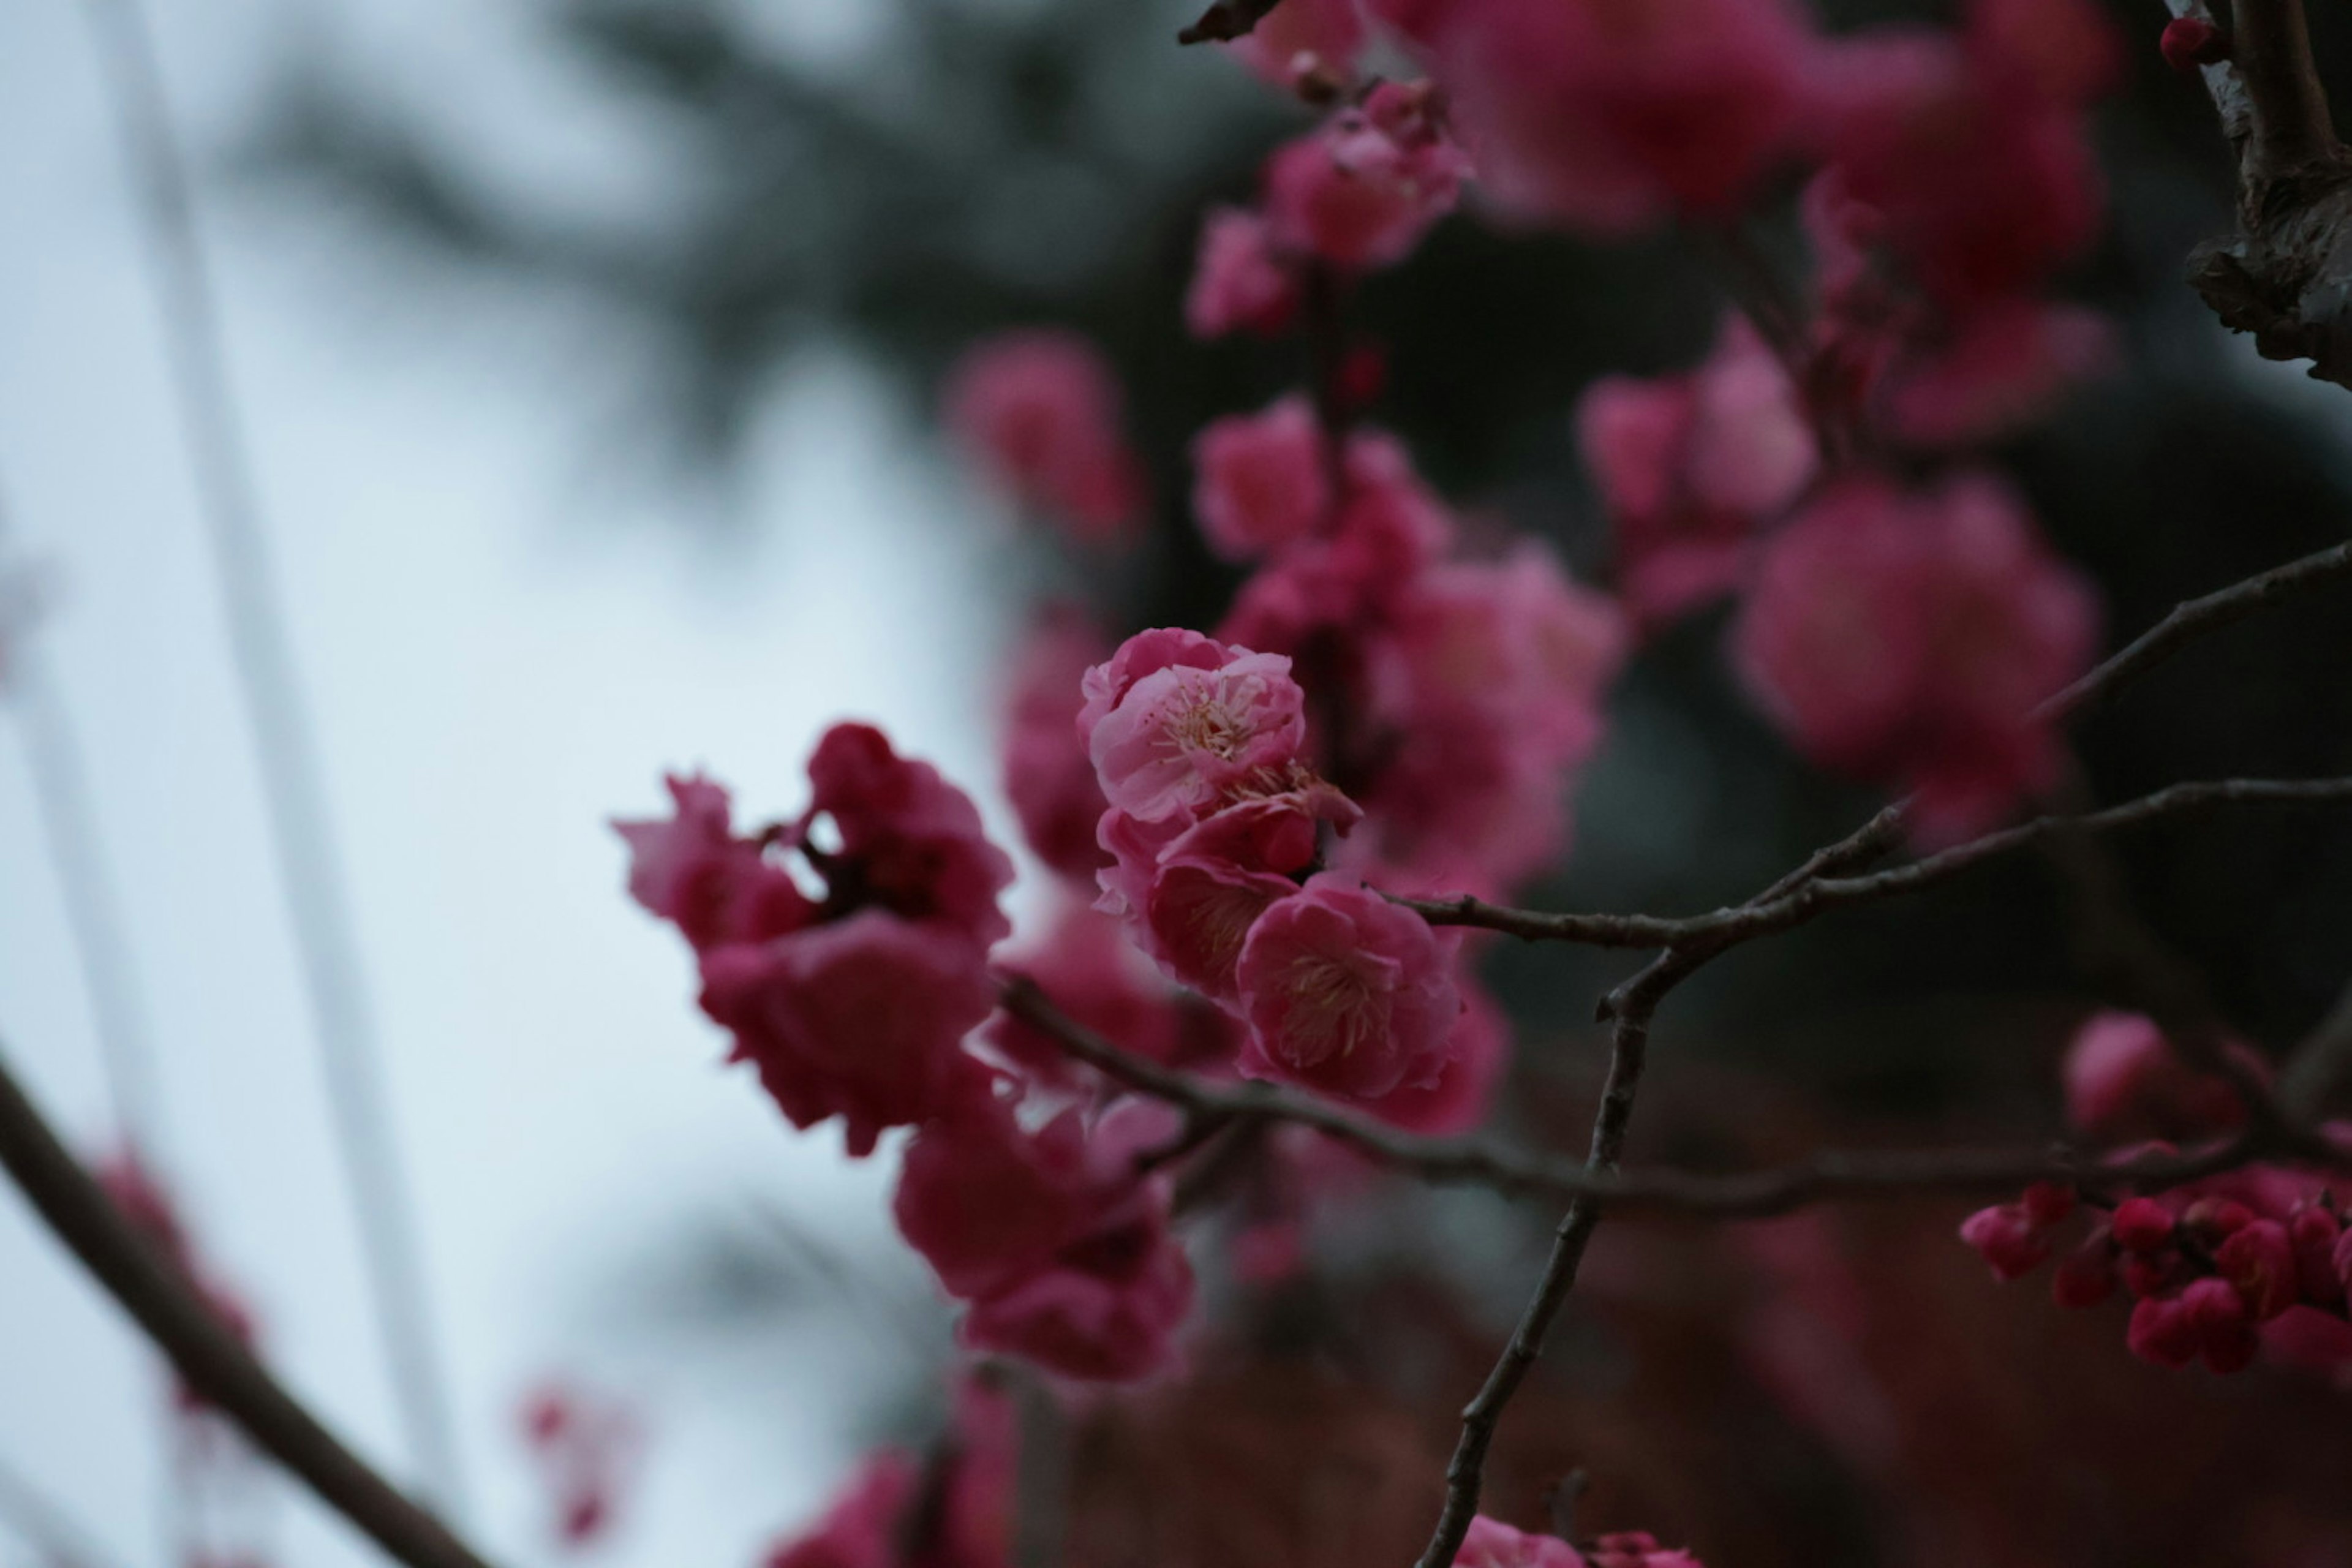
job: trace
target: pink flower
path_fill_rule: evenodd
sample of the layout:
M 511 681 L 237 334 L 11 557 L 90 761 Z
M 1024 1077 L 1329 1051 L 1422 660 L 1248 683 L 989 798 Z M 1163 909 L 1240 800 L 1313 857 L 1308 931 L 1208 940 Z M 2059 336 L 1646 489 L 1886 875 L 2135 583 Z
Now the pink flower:
M 867 910 L 761 943 L 732 943 L 702 955 L 702 1007 L 734 1037 L 734 1059 L 751 1061 L 766 1089 L 794 1125 L 804 1130 L 835 1115 L 843 1117 L 846 1147 L 854 1157 L 870 1152 L 882 1129 L 920 1121 L 939 1110 L 964 1077 L 981 1070 L 960 1048 L 961 1038 L 987 1017 L 995 998 L 982 951 L 959 932 L 937 924 L 911 922 L 879 910 Z
M 1628 1531 L 1604 1535 L 1594 1542 L 1585 1555 L 1586 1568 L 1704 1568 L 1697 1559 L 1686 1551 L 1663 1549 L 1654 1536 L 1645 1531 Z
M 1400 908 L 1341 872 L 1312 877 L 1298 893 L 1268 908 L 1249 930 L 1235 969 L 1240 1007 L 1252 1030 L 1238 1064 L 1244 1075 L 1296 1084 L 1350 1100 L 1375 1100 L 1405 1086 L 1436 1083 L 1463 1007 L 1452 976 L 1454 943 L 1442 941 L 1418 915 Z
M 840 834 L 841 849 L 823 866 L 835 901 L 880 905 L 911 921 L 938 921 L 961 931 L 983 948 L 1007 934 L 1011 927 L 998 908 L 997 896 L 1013 879 L 1011 860 L 988 840 L 971 799 L 928 763 L 898 758 L 881 731 L 868 725 L 844 722 L 825 732 L 808 765 L 813 788 L 811 814 L 829 816 Z
M 2192 75 L 2202 66 L 2217 64 L 2230 58 L 2230 40 L 2209 20 L 2193 16 L 2177 16 L 2168 22 L 2159 37 L 2159 49 L 2168 65 L 2183 76 Z
M 1474 1518 L 1454 1561 L 1454 1568 L 1587 1568 L 1586 1561 L 1567 1542 L 1552 1536 L 1524 1533 L 1483 1515 Z
M 925 1126 L 908 1146 L 893 1209 L 904 1236 L 930 1261 L 949 1292 L 971 1304 L 961 1333 L 974 1347 L 1019 1353 L 1072 1377 L 1127 1382 L 1163 1366 L 1191 1302 L 1193 1278 L 1169 1226 L 1165 1183 L 1135 1175 L 1133 1156 L 1170 1131 L 1170 1120 L 1150 1107 L 1121 1107 L 1089 1131 L 1076 1110 L 1063 1111 L 1033 1133 L 1023 1131 L 1011 1106 L 991 1093 L 974 1093 Z
M 1091 885 L 1105 858 L 1097 842 L 1097 825 L 1106 807 L 1091 761 L 1074 731 L 1085 672 L 1106 656 L 1103 639 L 1076 610 L 1056 610 L 1041 617 L 1015 658 L 1003 738 L 1003 785 L 1030 847 L 1050 868 L 1076 882 Z
M 2243 1123 L 2244 1105 L 2226 1079 L 2193 1070 L 2170 1046 L 2154 1021 L 2139 1015 L 2104 1011 L 2085 1020 L 2068 1047 L 2063 1071 L 2069 1122 L 2084 1134 L 2112 1139 L 2136 1135 L 2187 1136 L 2229 1130 Z M 2231 1047 L 2241 1061 L 2253 1070 L 2263 1071 L 2262 1060 L 2242 1047 Z
M 1970 1215 L 1959 1229 L 1960 1238 L 1982 1256 L 1998 1279 L 2010 1282 L 2035 1269 L 2051 1256 L 2052 1249 L 2043 1226 L 2036 1223 L 2021 1205 L 2009 1204 L 1982 1209 Z
M 1743 574 L 1752 531 L 1780 514 L 1805 489 L 1819 466 L 1815 439 L 1796 395 L 1778 361 L 1743 321 L 1727 319 L 1712 358 L 1696 373 L 1652 381 L 1606 377 L 1589 389 L 1577 410 L 1580 442 L 1616 532 L 1621 592 L 1635 617 L 1654 626 L 1732 589 Z
M 1222 46 L 1258 77 L 1275 86 L 1287 89 L 1310 77 L 1344 84 L 1352 76 L 1356 58 L 1365 45 L 1368 29 L 1360 0 L 1286 0 L 1259 22 L 1250 34 Z
M 1874 212 L 1877 234 L 1936 299 L 1950 306 L 1978 303 L 2036 284 L 2086 247 L 2101 222 L 2104 194 L 2081 109 L 2105 83 L 2105 25 L 2079 0 L 2059 0 L 2028 8 L 2002 0 L 1973 5 L 1969 32 L 1960 40 L 1916 32 L 1873 35 L 1834 46 L 1822 78 L 1823 119 L 1832 170 L 1847 197 Z
M 2012 297 L 1970 310 L 1948 328 L 1939 344 L 1906 358 L 1890 371 L 1885 412 L 1893 434 L 1914 447 L 1946 449 L 1979 445 L 2031 424 L 2047 413 L 2071 385 L 2105 371 L 2115 358 L 2115 331 L 2104 316 L 2088 310 Z
M 1258 214 L 1232 207 L 1212 208 L 1205 220 L 1184 308 L 1187 329 L 1196 339 L 1213 339 L 1240 330 L 1270 338 L 1290 324 L 1299 304 L 1299 283 L 1288 266 L 1276 256 L 1265 222 Z
M 2299 1271 L 2294 1247 L 2286 1226 L 2275 1219 L 2254 1219 L 2227 1237 L 2213 1256 L 2219 1275 L 2237 1289 L 2248 1312 L 2258 1321 L 2267 1321 L 2300 1300 Z
M 1195 513 L 1202 533 L 1215 552 L 1228 560 L 1247 561 L 1313 532 L 1329 519 L 1331 498 L 1323 430 L 1307 397 L 1294 393 L 1255 415 L 1223 417 L 1205 427 L 1193 444 Z
M 553 1535 L 563 1548 L 577 1551 L 610 1533 L 631 1485 L 640 1447 L 638 1425 L 626 1407 L 565 1384 L 549 1383 L 523 1401 L 522 1422 L 534 1466 L 553 1506 Z
M 1456 978 L 1464 1006 L 1445 1047 L 1445 1060 L 1437 1079 L 1429 1084 L 1404 1084 L 1382 1097 L 1364 1102 L 1363 1110 L 1395 1126 L 1428 1136 L 1451 1136 L 1467 1132 L 1483 1123 L 1510 1062 L 1511 1046 L 1508 1018 L 1484 989 L 1465 976 Z
M 1790 147 L 1803 114 L 1811 41 L 1799 12 L 1782 0 L 1430 0 L 1412 21 L 1416 42 L 1424 47 L 1479 162 L 1482 180 L 1498 205 L 1518 217 L 1602 235 L 1622 235 L 1650 226 L 1680 211 L 1705 216 L 1728 215 Z
M 698 952 L 726 942 L 760 941 L 798 929 L 814 918 L 814 910 L 786 870 L 767 861 L 760 842 L 733 836 L 729 792 L 705 778 L 669 776 L 666 782 L 676 806 L 671 819 L 616 820 L 612 825 L 632 851 L 627 888 L 632 897 L 650 912 L 675 924 Z
M 901 1559 L 898 1548 L 899 1521 L 921 1484 L 919 1468 L 907 1455 L 887 1449 L 867 1461 L 852 1483 L 812 1531 L 772 1549 L 763 1568 L 896 1568 Z
M 1087 703 L 1078 720 L 1106 798 L 1114 808 L 1149 823 L 1200 815 L 1253 779 L 1282 773 L 1297 762 L 1305 739 L 1303 694 L 1290 674 L 1290 659 L 1217 644 L 1192 634 L 1153 631 L 1139 634 L 1086 678 Z
M 2059 762 L 2055 734 L 2032 709 L 2086 668 L 2097 637 L 2097 603 L 2086 582 L 2046 552 L 2021 507 L 2006 490 L 1982 477 L 1963 477 L 1926 496 L 1904 496 L 1878 479 L 1850 480 L 1822 497 L 1769 543 L 1733 641 L 1734 658 L 1748 684 L 1805 754 L 1833 769 L 1898 784 L 1916 793 L 1914 824 L 1925 842 L 1951 841 L 1995 822 L 2021 795 L 2047 785 Z
M 972 347 L 950 374 L 944 399 L 947 426 L 967 450 L 1019 503 L 1039 510 L 1079 540 L 1098 542 L 1117 537 L 1136 522 L 1142 505 L 1140 471 L 1119 430 L 1122 401 L 1114 374 L 1099 352 L 1077 335 L 1052 328 L 1007 332 Z
M 1265 166 L 1264 205 L 1269 234 L 1277 247 L 1349 270 L 1369 270 L 1393 265 L 1408 255 L 1432 226 L 1454 208 L 1469 167 L 1462 151 L 1442 136 L 1402 142 L 1362 110 L 1342 110 L 1316 131 L 1278 149 Z

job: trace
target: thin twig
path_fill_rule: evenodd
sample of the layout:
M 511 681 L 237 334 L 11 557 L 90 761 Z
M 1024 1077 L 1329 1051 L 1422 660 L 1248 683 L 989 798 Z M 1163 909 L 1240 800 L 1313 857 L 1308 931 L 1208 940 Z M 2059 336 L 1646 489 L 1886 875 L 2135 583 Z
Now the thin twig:
M 2308 590 L 2352 576 L 2352 542 L 2323 550 L 2175 607 L 2164 619 L 2081 679 L 2044 702 L 2036 711 L 2039 717 L 2070 716 L 2104 700 L 2116 688 L 2163 662 L 2188 643 Z
M 1197 20 L 1179 31 L 1177 40 L 1180 45 L 1194 45 L 1206 42 L 1236 40 L 1248 35 L 1281 4 L 1281 0 L 1215 0 Z
M 1474 927 L 1521 937 L 1612 947 L 1654 948 L 1727 939 L 1736 942 L 1792 928 L 1831 910 L 1865 903 L 1938 884 L 1993 858 L 2072 833 L 2117 831 L 2220 805 L 2324 804 L 2352 799 L 2352 778 L 2312 780 L 2219 780 L 2178 784 L 2126 804 L 2084 815 L 2043 816 L 1883 871 L 1860 877 L 1792 876 L 1748 903 L 1703 915 L 1679 918 L 1535 911 L 1501 906 L 1466 896 L 1445 900 L 1394 899 L 1434 924 Z M 1865 826 L 1874 843 L 1891 830 L 1893 807 Z
M 2352 1079 L 2352 984 L 2348 984 L 2316 1029 L 2288 1058 L 2281 1074 L 2276 1093 L 2278 1103 L 2292 1122 L 2302 1124 L 2315 1122 L 2324 1113 L 2333 1091 Z
M 187 433 L 201 512 L 226 607 L 231 655 L 252 725 L 270 837 L 322 1057 L 330 1109 L 352 1192 L 360 1238 L 404 1434 L 427 1489 L 451 1509 L 461 1506 L 461 1465 L 426 1289 L 411 1195 L 385 1104 L 384 1070 L 330 811 L 319 746 L 308 716 L 290 635 L 276 591 L 251 453 L 231 384 L 217 293 L 198 226 L 187 162 L 173 122 L 163 77 L 140 0 L 84 0 L 133 185 L 163 321 L 173 394 Z
M 192 1291 L 186 1281 L 138 1235 L 52 1131 L 0 1058 L 0 1163 L 48 1226 L 166 1355 L 191 1390 L 235 1421 L 254 1442 L 395 1559 L 415 1568 L 488 1568 L 487 1563 L 432 1514 L 401 1493 L 353 1453 L 283 1388 Z
M 2231 30 L 2231 56 L 2252 109 L 2252 136 L 2246 153 L 2246 177 L 2252 184 L 2275 180 L 2339 154 L 2326 94 L 2315 67 L 2302 0 L 2232 0 Z

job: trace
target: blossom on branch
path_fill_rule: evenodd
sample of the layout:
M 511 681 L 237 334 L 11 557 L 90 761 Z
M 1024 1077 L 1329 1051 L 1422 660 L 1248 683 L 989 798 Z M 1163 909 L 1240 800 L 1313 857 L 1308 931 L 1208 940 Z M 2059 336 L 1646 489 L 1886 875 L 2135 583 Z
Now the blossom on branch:
M 1100 351 L 1073 332 L 1052 328 L 1005 332 L 970 350 L 950 374 L 944 396 L 946 424 L 966 450 L 1018 504 L 1032 509 L 1079 542 L 1100 544 L 1119 540 L 1139 521 L 1143 501 L 1141 471 L 1120 430 L 1122 398 L 1114 374 Z

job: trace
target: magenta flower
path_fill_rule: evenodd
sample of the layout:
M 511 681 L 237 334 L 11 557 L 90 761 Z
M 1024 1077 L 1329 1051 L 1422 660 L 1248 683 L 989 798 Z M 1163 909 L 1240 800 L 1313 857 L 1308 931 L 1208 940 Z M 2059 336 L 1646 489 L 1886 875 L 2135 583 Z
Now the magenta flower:
M 1077 883 L 1091 886 L 1105 857 L 1097 841 L 1097 826 L 1107 806 L 1090 759 L 1074 730 L 1085 672 L 1105 657 L 1104 639 L 1075 611 L 1052 611 L 1039 618 L 1015 659 L 1003 734 L 1003 785 L 1031 850 L 1051 869 Z
M 1305 740 L 1304 699 L 1286 658 L 1219 645 L 1195 634 L 1151 631 L 1131 638 L 1108 663 L 1087 673 L 1087 704 L 1078 720 L 1106 798 L 1112 807 L 1148 823 L 1198 816 L 1255 781 L 1282 776 L 1298 762 Z
M 1255 415 L 1223 417 L 1205 427 L 1193 443 L 1195 516 L 1203 535 L 1216 553 L 1234 561 L 1248 561 L 1311 533 L 1329 520 L 1332 500 L 1323 431 L 1307 397 L 1293 393 Z
M 1525 1533 L 1481 1514 L 1473 1520 L 1454 1561 L 1454 1568 L 1586 1568 L 1585 1559 L 1567 1542 L 1547 1535 Z
M 1381 124 L 1363 110 L 1347 110 L 1272 154 L 1264 172 L 1264 207 L 1269 234 L 1276 247 L 1354 272 L 1393 266 L 1412 251 L 1430 227 L 1453 209 L 1471 168 L 1460 148 L 1443 136 L 1398 138 L 1393 116 Z
M 698 952 L 729 942 L 761 941 L 800 928 L 815 917 L 813 906 L 783 868 L 769 863 L 759 841 L 736 837 L 731 827 L 731 805 L 726 788 L 700 776 L 670 776 L 665 782 L 676 805 L 671 819 L 615 820 L 612 825 L 632 851 L 627 890 L 648 911 L 675 924 Z
M 1293 896 L 1269 907 L 1249 930 L 1235 969 L 1240 1008 L 1251 1029 L 1238 1065 L 1245 1075 L 1299 1085 L 1343 1099 L 1373 1101 L 1403 1087 L 1433 1085 L 1442 1074 L 1463 1005 L 1452 975 L 1454 942 L 1441 940 L 1419 915 L 1400 908 L 1343 873 L 1322 873 Z
M 1122 397 L 1108 360 L 1081 336 L 1055 328 L 1006 332 L 972 347 L 950 374 L 944 399 L 946 424 L 964 447 L 1018 503 L 1035 510 L 1077 540 L 1097 542 L 1116 539 L 1138 522 L 1143 502 L 1140 471 L 1120 429 Z
M 1288 327 L 1299 306 L 1299 283 L 1291 264 L 1276 255 L 1264 218 L 1257 213 L 1232 207 L 1212 208 L 1204 222 L 1184 306 L 1186 326 L 1193 337 L 1207 340 L 1243 331 L 1269 338 Z

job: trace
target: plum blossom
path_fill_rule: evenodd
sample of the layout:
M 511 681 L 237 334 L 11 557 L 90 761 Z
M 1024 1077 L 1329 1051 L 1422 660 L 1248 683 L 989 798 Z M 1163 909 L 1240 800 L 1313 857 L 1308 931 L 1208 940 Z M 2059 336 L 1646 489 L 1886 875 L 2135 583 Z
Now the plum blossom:
M 1277 255 L 1265 218 L 1254 211 L 1219 206 L 1206 216 L 1184 307 L 1186 326 L 1193 337 L 1207 340 L 1241 331 L 1269 337 L 1285 330 L 1299 306 L 1299 283 L 1290 263 Z
M 1255 415 L 1223 417 L 1204 428 L 1192 445 L 1195 471 L 1194 510 L 1203 535 L 1220 556 L 1244 562 L 1307 535 L 1327 521 L 1332 500 L 1324 435 L 1313 407 L 1303 395 L 1292 394 Z
M 974 1377 L 959 1384 L 950 1434 L 922 1459 L 898 1448 L 884 1448 L 870 1455 L 821 1520 L 811 1530 L 776 1543 L 762 1561 L 766 1568 L 1001 1568 L 1009 1558 L 1017 1438 L 1008 1399 Z
M 1914 824 L 1924 841 L 1950 841 L 1994 823 L 2021 797 L 2050 784 L 2060 759 L 2053 731 L 2032 709 L 2087 667 L 2097 637 L 2097 600 L 2084 578 L 2046 552 L 2021 504 L 2002 487 L 1980 476 L 1963 476 L 1929 493 L 1906 496 L 1877 479 L 1849 479 L 1818 500 L 1769 544 L 1733 640 L 1733 658 L 1750 689 L 1806 755 L 1827 766 L 1916 792 Z
M 1820 466 L 1816 440 L 1798 395 L 1777 359 L 1742 318 L 1727 318 L 1709 361 L 1692 374 L 1650 380 L 1606 377 L 1587 391 L 1577 410 L 1579 445 L 1611 518 L 1617 542 L 1619 594 L 1636 622 L 1652 627 L 1732 590 L 1743 576 L 1758 526 L 1773 521 L 1802 493 Z
M 628 1408 L 566 1382 L 550 1381 L 530 1393 L 521 1403 L 520 1420 L 525 1444 L 553 1508 L 552 1535 L 566 1550 L 578 1551 L 611 1534 L 619 1508 L 629 1490 L 641 1449 L 640 1430 Z
M 1172 1131 L 1172 1118 L 1130 1101 L 1088 1128 L 1076 1108 L 1061 1110 L 1032 1132 L 1022 1128 L 1014 1105 L 985 1087 L 973 1089 L 924 1125 L 908 1147 L 893 1208 L 903 1235 L 931 1263 L 946 1290 L 969 1305 L 961 1335 L 972 1347 L 1020 1354 L 1066 1376 L 1129 1382 L 1164 1367 L 1192 1300 L 1193 1275 L 1170 1226 L 1166 1180 L 1137 1174 L 1133 1157 Z
M 1365 1111 L 1406 1131 L 1437 1138 L 1465 1133 L 1482 1124 L 1509 1065 L 1511 1053 L 1510 1025 L 1501 1007 L 1466 972 L 1454 977 L 1464 1006 L 1444 1048 L 1444 1061 L 1435 1080 L 1425 1084 L 1403 1084 L 1383 1096 L 1361 1103 Z
M 1009 930 L 996 900 L 1012 878 L 1012 864 L 986 837 L 972 803 L 928 764 L 901 758 L 870 725 L 838 724 L 822 738 L 809 764 L 813 801 L 801 820 L 745 839 L 732 833 L 725 790 L 704 780 L 672 781 L 673 818 L 614 824 L 632 853 L 630 889 L 650 910 L 677 923 L 698 953 L 703 1011 L 733 1036 L 731 1060 L 749 1062 L 787 1118 L 803 1129 L 840 1115 L 852 1155 L 869 1153 L 883 1129 L 921 1121 L 978 1068 L 959 1042 L 988 1015 L 995 993 L 985 966 L 988 948 Z M 822 897 L 809 895 L 782 859 L 793 854 Z M 838 847 L 822 850 L 811 839 L 822 818 Z
M 1259 78 L 1276 87 L 1289 89 L 1311 79 L 1341 85 L 1352 76 L 1356 58 L 1367 42 L 1369 28 L 1360 0 L 1285 0 L 1244 36 L 1221 46 Z
M 1342 1099 L 1372 1101 L 1407 1086 L 1430 1087 L 1441 1078 L 1463 1005 L 1453 978 L 1453 942 L 1439 937 L 1420 916 L 1395 905 L 1345 873 L 1326 872 L 1310 879 L 1297 894 L 1269 907 L 1250 928 L 1234 971 L 1241 1010 L 1251 1030 L 1238 1063 L 1244 1075 L 1298 1085 Z
M 1482 1514 L 1473 1519 L 1454 1561 L 1454 1568 L 1585 1568 L 1584 1559 L 1570 1543 L 1552 1536 L 1522 1532 Z
M 869 910 L 772 942 L 728 945 L 703 955 L 701 1005 L 734 1039 L 731 1059 L 751 1063 L 762 1086 L 794 1126 L 806 1130 L 836 1115 L 843 1119 L 846 1148 L 853 1157 L 869 1153 L 881 1131 L 925 1119 L 975 1067 L 956 1044 L 990 1014 L 995 993 L 971 945 L 953 933 Z
M 2108 1011 L 2086 1019 L 2069 1045 L 2062 1071 L 2069 1123 L 2085 1134 L 2108 1139 L 2147 1135 L 2177 1137 L 2226 1131 L 2243 1123 L 2245 1105 L 2227 1079 L 2192 1068 L 2168 1041 L 2156 1023 L 2144 1016 Z M 2267 1076 L 2261 1059 L 2241 1044 L 2228 1047 L 2248 1070 Z
M 1716 217 L 1728 214 L 1794 146 L 1806 120 L 1814 42 L 1800 11 L 1785 0 L 1423 0 L 1395 18 L 1426 57 L 1479 163 L 1482 184 L 1499 207 L 1516 217 L 1605 236 L 1629 235 L 1680 214 Z
M 1106 798 L 1114 809 L 1148 823 L 1196 816 L 1254 779 L 1273 778 L 1297 761 L 1305 740 L 1304 699 L 1286 658 L 1224 646 L 1194 633 L 1172 630 L 1146 631 L 1127 641 L 1110 661 L 1087 672 L 1079 723 Z
M 1312 132 L 1276 150 L 1264 170 L 1264 205 L 1269 237 L 1278 248 L 1350 272 L 1392 266 L 1411 252 L 1429 228 L 1453 209 L 1470 168 L 1467 157 L 1425 117 L 1404 112 L 1393 92 L 1379 104 L 1379 118 L 1368 110 L 1345 109 Z
M 1120 430 L 1122 399 L 1114 374 L 1100 352 L 1077 334 L 1056 329 L 1032 329 L 1003 333 L 972 347 L 950 374 L 944 398 L 946 424 L 961 445 L 1018 503 L 1034 509 L 1079 541 L 1097 543 L 1118 539 L 1138 521 L 1143 501 L 1140 470 Z

